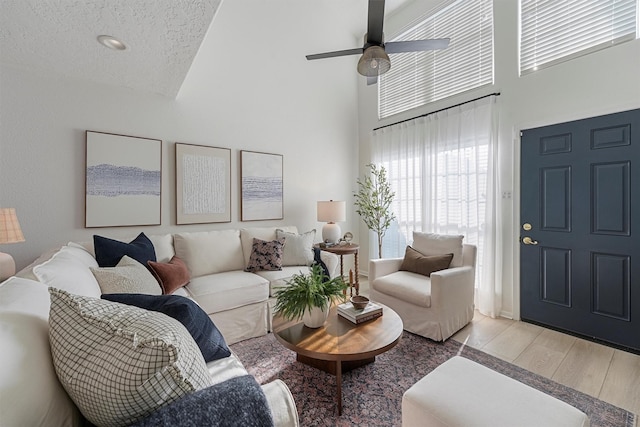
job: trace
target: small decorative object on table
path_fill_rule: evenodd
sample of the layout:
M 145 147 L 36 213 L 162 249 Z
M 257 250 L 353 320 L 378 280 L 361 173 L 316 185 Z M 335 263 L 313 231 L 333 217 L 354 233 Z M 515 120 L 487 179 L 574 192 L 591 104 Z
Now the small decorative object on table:
M 348 320 L 353 323 L 358 324 L 374 319 L 383 315 L 382 307 L 378 304 L 369 301 L 366 305 L 364 309 L 356 309 L 351 301 L 338 305 L 337 309 L 338 315 Z M 357 298 L 364 298 L 364 297 L 357 296 Z M 351 298 L 356 298 L 355 296 Z
M 350 301 L 355 309 L 358 310 L 362 310 L 368 305 L 369 301 L 370 300 L 366 297 L 358 295 L 350 297 Z

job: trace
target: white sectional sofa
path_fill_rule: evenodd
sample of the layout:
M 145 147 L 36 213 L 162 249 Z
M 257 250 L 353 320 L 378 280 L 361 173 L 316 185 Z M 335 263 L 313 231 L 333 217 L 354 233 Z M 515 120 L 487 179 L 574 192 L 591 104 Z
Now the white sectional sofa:
M 80 412 L 67 395 L 57 378 L 52 362 L 48 336 L 49 300 L 48 286 L 62 289 L 70 293 L 92 297 L 100 297 L 100 291 L 95 289 L 90 268 L 96 266 L 92 244 L 70 244 L 44 255 L 13 277 L 0 284 L 0 338 L 2 342 L 0 381 L 0 411 L 3 427 L 28 425 L 33 426 L 76 426 L 82 423 Z M 288 265 L 277 271 L 267 271 L 251 273 L 244 271 L 250 256 L 253 239 L 275 240 L 277 228 L 296 233 L 296 227 L 265 227 L 242 229 L 156 235 L 149 235 L 159 262 L 167 262 L 175 255 L 183 259 L 191 273 L 191 282 L 174 293 L 194 299 L 214 322 L 229 344 L 242 340 L 266 334 L 271 328 L 272 290 L 281 285 L 294 274 L 308 271 L 308 265 Z M 295 403 L 287 386 L 280 379 L 262 386 L 276 426 L 298 426 L 298 420 Z M 232 352 L 230 357 L 206 363 L 213 385 L 248 373 Z M 338 259 L 334 254 L 322 252 L 322 258 L 333 277 L 337 269 Z

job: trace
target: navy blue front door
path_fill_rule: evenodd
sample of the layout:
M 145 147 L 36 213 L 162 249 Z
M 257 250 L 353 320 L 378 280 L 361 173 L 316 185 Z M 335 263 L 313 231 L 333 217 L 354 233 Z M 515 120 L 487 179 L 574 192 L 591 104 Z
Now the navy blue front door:
M 634 349 L 640 350 L 640 194 L 640 110 L 629 111 L 533 129 L 523 130 L 521 138 L 521 246 L 521 318 Z

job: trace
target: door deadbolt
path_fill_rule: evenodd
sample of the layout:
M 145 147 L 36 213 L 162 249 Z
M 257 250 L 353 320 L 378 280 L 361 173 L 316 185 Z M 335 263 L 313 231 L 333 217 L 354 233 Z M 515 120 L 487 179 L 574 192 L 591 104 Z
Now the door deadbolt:
M 523 230 L 528 231 L 529 231 L 533 228 L 532 227 L 530 223 L 524 223 L 522 226 Z

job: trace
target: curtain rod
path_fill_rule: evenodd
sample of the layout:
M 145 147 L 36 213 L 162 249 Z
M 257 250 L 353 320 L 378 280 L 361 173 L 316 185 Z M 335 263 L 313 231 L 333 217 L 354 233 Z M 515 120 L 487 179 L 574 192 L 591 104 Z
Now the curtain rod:
M 411 118 L 399 121 L 398 122 L 382 126 L 372 129 L 375 131 L 392 126 L 399 124 L 419 118 L 428 116 L 443 111 L 460 106 L 486 98 L 492 96 L 499 96 L 500 92 L 493 93 L 478 97 L 474 99 L 456 104 L 456 105 L 451 106 L 427 113 Z

